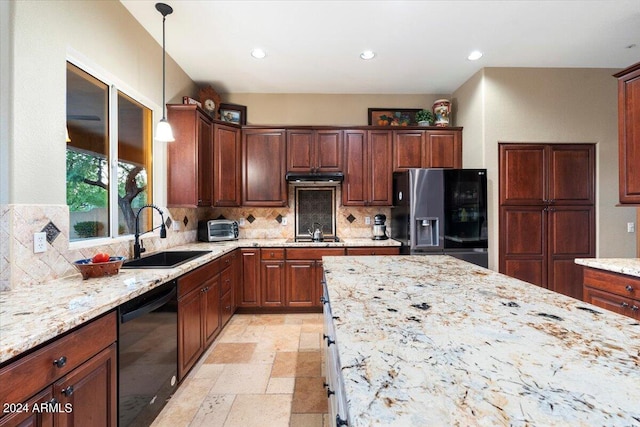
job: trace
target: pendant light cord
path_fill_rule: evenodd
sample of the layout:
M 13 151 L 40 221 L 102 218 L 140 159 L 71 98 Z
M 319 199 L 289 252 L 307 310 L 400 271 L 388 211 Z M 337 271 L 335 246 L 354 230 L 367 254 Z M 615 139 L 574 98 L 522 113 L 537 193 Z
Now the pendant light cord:
M 165 93 L 166 71 L 166 63 L 165 65 L 166 60 L 165 39 L 165 27 L 166 15 L 163 14 L 163 95 L 162 102 L 163 116 L 162 120 L 166 121 L 166 110 Z

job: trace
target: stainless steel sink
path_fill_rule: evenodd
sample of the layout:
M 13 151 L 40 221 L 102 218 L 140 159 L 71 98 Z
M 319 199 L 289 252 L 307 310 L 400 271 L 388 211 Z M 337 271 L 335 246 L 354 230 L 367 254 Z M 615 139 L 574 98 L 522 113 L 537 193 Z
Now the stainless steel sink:
M 174 268 L 182 264 L 209 253 L 212 251 L 164 251 L 136 259 L 125 261 L 122 266 L 123 269 L 129 268 L 158 269 Z

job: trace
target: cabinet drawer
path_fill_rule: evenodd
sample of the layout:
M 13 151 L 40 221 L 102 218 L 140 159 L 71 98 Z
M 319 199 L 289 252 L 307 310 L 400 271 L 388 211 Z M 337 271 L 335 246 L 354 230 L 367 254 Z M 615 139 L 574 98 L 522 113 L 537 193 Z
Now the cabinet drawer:
M 220 258 L 220 269 L 224 269 L 231 266 L 233 261 L 233 259 L 235 256 L 235 252 L 233 252 L 225 255 Z
M 233 292 L 228 292 L 221 297 L 221 323 L 223 327 L 233 315 L 233 302 L 232 300 L 233 296 Z
M 181 298 L 193 290 L 201 286 L 204 282 L 218 274 L 220 269 L 220 259 L 216 259 L 178 278 L 178 298 Z
M 347 248 L 346 255 L 350 256 L 369 255 L 399 255 L 399 247 L 362 247 L 360 248 Z
M 281 248 L 276 249 L 272 248 L 263 248 L 261 251 L 261 259 L 264 260 L 284 260 L 285 258 L 285 249 L 279 249 Z
M 286 254 L 287 260 L 320 260 L 324 256 L 341 256 L 345 254 L 344 248 L 296 248 L 294 249 L 288 249 Z
M 640 278 L 631 277 L 626 275 L 589 268 L 584 268 L 584 285 L 626 297 L 640 300 Z
M 0 369 L 0 404 L 22 402 L 35 394 L 83 363 L 97 353 L 116 341 L 116 328 L 117 320 L 115 311 L 85 325 L 54 341 L 33 353 L 23 357 L 12 363 Z M 60 368 L 54 363 L 58 362 Z
M 226 268 L 220 273 L 221 283 L 221 295 L 223 295 L 230 291 L 233 285 L 232 281 L 233 273 L 232 268 Z
M 609 292 L 605 292 L 586 286 L 584 289 L 584 300 L 589 303 L 613 312 L 640 320 L 640 302 L 632 299 L 622 297 Z

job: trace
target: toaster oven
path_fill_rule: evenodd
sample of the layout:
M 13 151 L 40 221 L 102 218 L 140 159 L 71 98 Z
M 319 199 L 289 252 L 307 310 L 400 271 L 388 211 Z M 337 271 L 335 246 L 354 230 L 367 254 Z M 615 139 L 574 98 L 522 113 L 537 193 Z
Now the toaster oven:
M 238 239 L 239 235 L 238 223 L 236 221 L 223 219 L 217 219 L 213 220 L 203 220 L 198 222 L 198 241 L 210 242 L 233 240 Z

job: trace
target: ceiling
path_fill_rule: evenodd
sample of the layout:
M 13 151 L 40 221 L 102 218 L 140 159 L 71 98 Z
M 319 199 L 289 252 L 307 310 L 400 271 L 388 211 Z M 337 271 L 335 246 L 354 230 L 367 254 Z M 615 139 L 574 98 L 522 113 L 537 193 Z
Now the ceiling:
M 210 84 L 220 93 L 323 93 L 376 94 L 450 94 L 480 69 L 487 67 L 541 67 L 624 68 L 640 60 L 640 0 L 559 0 L 337 1 L 217 1 L 163 0 L 175 10 L 166 20 L 166 51 L 195 82 L 201 85 Z M 153 37 L 162 45 L 162 16 L 155 8 L 155 1 L 139 0 L 120 1 Z M 260 60 L 250 57 L 250 51 L 257 47 L 264 49 L 268 56 Z M 360 60 L 359 53 L 366 49 L 374 50 L 376 57 L 368 61 Z M 472 50 L 481 50 L 485 55 L 477 61 L 468 61 L 467 56 Z

